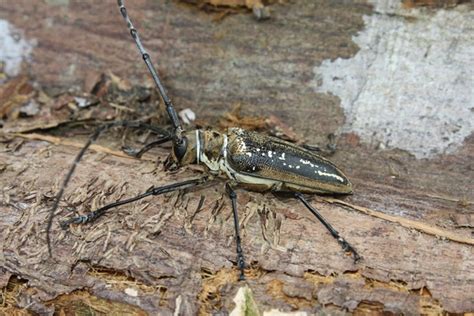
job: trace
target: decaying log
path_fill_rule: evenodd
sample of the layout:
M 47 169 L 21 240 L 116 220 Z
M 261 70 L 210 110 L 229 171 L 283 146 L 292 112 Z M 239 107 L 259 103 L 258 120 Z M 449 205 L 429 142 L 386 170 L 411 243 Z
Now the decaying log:
M 62 179 L 85 137 L 68 131 L 64 136 L 54 132 L 62 124 L 43 125 L 48 131 L 29 131 L 22 118 L 5 124 L 0 145 L 0 175 L 2 191 L 0 207 L 0 286 L 10 299 L 0 303 L 0 312 L 14 296 L 16 308 L 43 313 L 66 312 L 88 308 L 104 313 L 126 310 L 135 314 L 189 315 L 233 311 L 238 290 L 247 285 L 260 312 L 272 310 L 318 312 L 389 312 L 406 314 L 474 311 L 474 252 L 472 231 L 474 204 L 474 137 L 468 137 L 456 152 L 420 160 L 402 150 L 378 148 L 359 140 L 355 133 L 343 133 L 338 140 L 338 150 L 331 158 L 353 180 L 355 193 L 337 202 L 327 197 L 314 197 L 311 202 L 355 246 L 364 259 L 356 264 L 341 252 L 340 247 L 316 220 L 295 200 L 237 190 L 246 259 L 250 265 L 246 282 L 237 282 L 231 209 L 221 181 L 216 180 L 203 188 L 152 198 L 115 210 L 93 224 L 62 230 L 57 220 L 68 218 L 73 210 L 84 212 L 111 201 L 141 193 L 150 187 L 200 175 L 200 169 L 186 168 L 177 173 L 165 172 L 160 165 L 170 148 L 155 149 L 139 161 L 121 155 L 119 139 L 110 134 L 83 159 L 66 193 L 53 226 L 54 258 L 48 258 L 45 240 L 45 220 Z M 352 57 L 359 49 L 351 38 L 364 27 L 363 15 L 375 14 L 369 4 L 326 1 L 303 0 L 271 5 L 271 19 L 258 23 L 249 12 L 218 18 L 193 6 L 173 1 L 130 1 L 129 10 L 159 70 L 178 110 L 189 108 L 196 113 L 200 123 L 214 125 L 237 104 L 242 104 L 244 115 L 260 117 L 274 116 L 292 128 L 304 143 L 325 144 L 329 133 L 336 133 L 345 121 L 337 96 L 315 92 L 309 82 L 314 80 L 313 68 L 325 60 Z M 25 32 L 25 36 L 36 41 L 29 64 L 22 70 L 54 100 L 67 89 L 73 93 L 90 92 L 100 75 L 111 70 L 119 78 L 128 78 L 132 86 L 152 84 L 114 5 L 108 2 L 60 1 L 17 1 L 0 4 L 0 16 Z M 23 135 L 5 133 L 8 128 Z M 65 115 L 57 122 L 70 121 Z

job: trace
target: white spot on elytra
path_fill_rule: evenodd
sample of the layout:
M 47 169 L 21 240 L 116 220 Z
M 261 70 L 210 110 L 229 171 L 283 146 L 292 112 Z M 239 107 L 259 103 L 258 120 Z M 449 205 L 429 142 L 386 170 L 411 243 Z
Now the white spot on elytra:
M 244 141 L 241 141 L 240 144 L 239 149 L 242 153 L 243 152 L 247 151 L 247 147 Z
M 328 177 L 332 177 L 341 182 L 344 182 L 344 179 L 336 174 L 332 173 L 322 172 L 318 170 L 314 172 L 318 174 L 318 175 Z
M 285 153 L 282 153 L 280 157 L 278 158 L 281 160 L 285 160 Z
M 268 155 L 271 159 L 272 155 L 272 151 L 268 151 Z

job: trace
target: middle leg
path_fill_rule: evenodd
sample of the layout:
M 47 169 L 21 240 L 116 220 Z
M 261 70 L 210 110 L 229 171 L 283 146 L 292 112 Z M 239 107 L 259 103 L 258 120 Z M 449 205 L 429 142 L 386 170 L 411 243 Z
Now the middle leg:
M 244 270 L 245 268 L 245 263 L 242 249 L 241 244 L 240 230 L 237 209 L 237 196 L 235 192 L 229 183 L 226 183 L 226 191 L 230 199 L 231 199 L 233 215 L 234 220 L 234 224 L 236 239 L 237 262 L 237 265 L 240 270 L 239 280 L 245 280 Z

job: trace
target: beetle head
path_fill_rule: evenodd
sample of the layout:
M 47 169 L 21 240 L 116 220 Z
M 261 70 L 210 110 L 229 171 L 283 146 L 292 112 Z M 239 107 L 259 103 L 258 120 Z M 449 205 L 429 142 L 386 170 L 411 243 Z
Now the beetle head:
M 197 150 L 196 131 L 190 131 L 188 132 L 184 132 L 180 138 L 173 139 L 172 151 L 165 162 L 165 170 L 174 170 L 184 165 L 196 163 L 197 161 Z

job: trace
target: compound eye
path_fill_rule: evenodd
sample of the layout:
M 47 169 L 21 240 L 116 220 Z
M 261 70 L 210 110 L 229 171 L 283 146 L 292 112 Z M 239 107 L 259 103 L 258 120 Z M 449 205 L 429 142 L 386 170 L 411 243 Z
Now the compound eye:
M 178 161 L 181 161 L 186 153 L 188 144 L 188 142 L 186 136 L 175 142 L 173 147 L 174 153 L 175 156 Z

